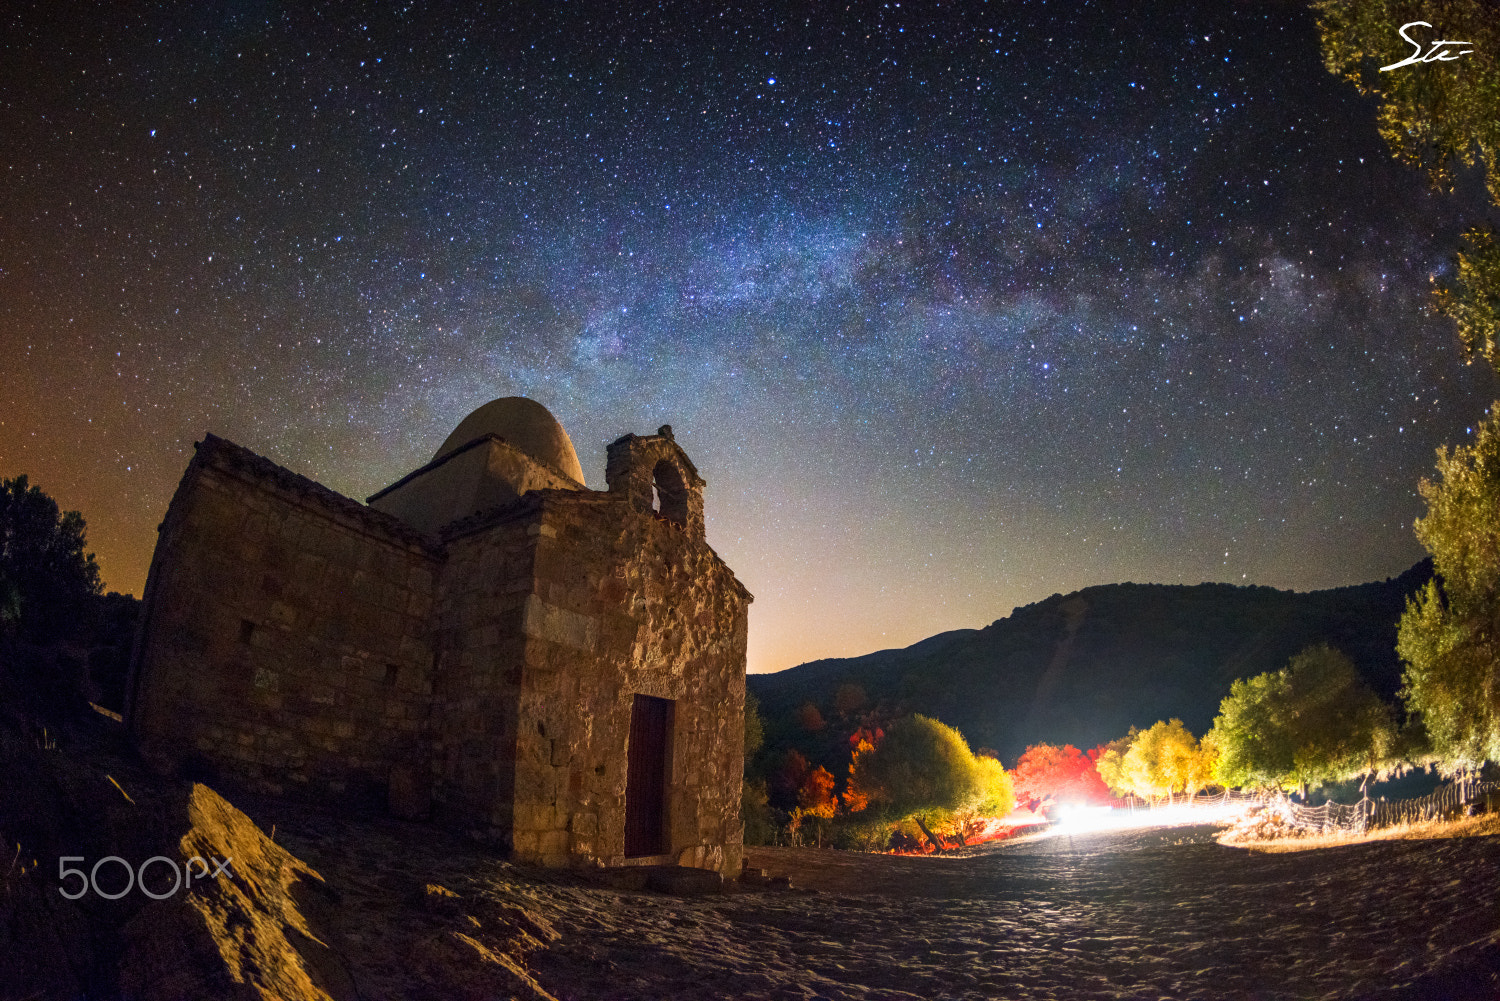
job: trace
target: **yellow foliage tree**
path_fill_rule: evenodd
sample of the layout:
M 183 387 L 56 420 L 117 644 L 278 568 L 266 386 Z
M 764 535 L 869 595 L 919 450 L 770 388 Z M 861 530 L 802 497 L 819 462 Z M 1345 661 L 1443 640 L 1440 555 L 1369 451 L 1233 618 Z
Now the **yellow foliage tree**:
M 995 778 L 992 766 L 981 766 L 959 731 L 927 716 L 914 715 L 898 721 L 870 750 L 858 750 L 851 765 L 850 784 L 882 819 L 894 823 L 910 818 L 937 851 L 943 851 L 942 840 L 932 831 L 933 825 L 949 822 L 956 811 L 987 799 L 985 777 Z
M 1158 722 L 1136 736 L 1120 762 L 1116 780 L 1133 794 L 1152 801 L 1166 797 L 1170 802 L 1176 793 L 1194 794 L 1212 781 L 1215 754 L 1212 744 L 1206 750 L 1178 719 Z M 1100 770 L 1108 785 L 1111 780 Z
M 1134 794 L 1124 770 L 1124 759 L 1140 732 L 1137 727 L 1132 726 L 1128 734 L 1109 743 L 1095 761 L 1095 768 L 1101 779 L 1114 795 L 1121 797 Z
M 975 763 L 978 770 L 978 782 L 979 790 L 975 798 L 955 811 L 953 823 L 954 830 L 961 843 L 967 844 L 969 837 L 976 832 L 982 822 L 990 818 L 1004 817 L 1015 809 L 1016 801 L 1012 776 L 996 758 L 981 754 L 975 754 Z

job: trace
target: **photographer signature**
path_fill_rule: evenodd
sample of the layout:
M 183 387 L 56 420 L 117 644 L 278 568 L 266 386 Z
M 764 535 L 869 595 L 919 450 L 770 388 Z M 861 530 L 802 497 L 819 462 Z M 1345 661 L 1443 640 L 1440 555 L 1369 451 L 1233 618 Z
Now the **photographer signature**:
M 1464 55 L 1471 53 L 1474 49 L 1467 49 L 1457 52 L 1444 47 L 1472 45 L 1472 41 L 1438 40 L 1431 42 L 1431 48 L 1423 55 L 1423 46 L 1407 34 L 1407 29 L 1419 25 L 1431 28 L 1432 24 L 1422 21 L 1413 21 L 1405 24 L 1399 29 L 1399 33 L 1406 42 L 1414 47 L 1414 53 L 1403 60 L 1380 68 L 1381 73 L 1417 63 L 1423 63 L 1435 61 L 1453 61 Z

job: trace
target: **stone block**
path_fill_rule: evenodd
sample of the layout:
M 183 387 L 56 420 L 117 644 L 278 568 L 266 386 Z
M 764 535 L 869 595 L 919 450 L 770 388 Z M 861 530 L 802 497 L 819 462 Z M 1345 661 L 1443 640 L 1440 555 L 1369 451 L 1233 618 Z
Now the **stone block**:
M 598 632 L 598 621 L 594 618 L 570 611 L 544 601 L 533 594 L 528 597 L 524 608 L 522 629 L 527 636 L 583 651 L 593 651 Z
M 723 889 L 723 877 L 721 873 L 706 869 L 682 866 L 650 866 L 648 870 L 646 884 L 647 888 L 663 893 L 680 896 L 691 896 L 722 893 Z
M 553 809 L 550 805 L 544 806 L 533 803 L 516 802 L 513 811 L 513 822 L 517 831 L 525 831 L 538 832 L 550 829 L 553 825 Z

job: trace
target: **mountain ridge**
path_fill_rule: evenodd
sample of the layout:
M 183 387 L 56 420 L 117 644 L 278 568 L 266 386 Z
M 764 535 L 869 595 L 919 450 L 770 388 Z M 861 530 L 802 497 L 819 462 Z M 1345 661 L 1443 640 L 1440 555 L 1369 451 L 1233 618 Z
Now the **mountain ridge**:
M 1387 701 L 1396 697 L 1402 672 L 1394 650 L 1396 627 L 1408 597 L 1432 578 L 1431 560 L 1423 560 L 1399 575 L 1379 581 L 1311 592 L 1284 591 L 1265 586 L 1224 584 L 1172 585 L 1128 583 L 1097 585 L 1022 606 L 984 627 L 941 632 L 904 648 L 891 648 L 852 658 L 825 658 L 771 674 L 751 675 L 746 681 L 761 703 L 769 752 L 794 746 L 839 757 L 833 733 L 801 726 L 792 717 L 808 703 L 849 725 L 859 713 L 835 708 L 834 697 L 841 685 L 858 685 L 867 697 L 863 713 L 873 718 L 918 711 L 958 727 L 974 746 L 995 748 L 1009 765 L 1028 744 L 1044 741 L 1090 747 L 1161 719 L 1180 718 L 1197 734 L 1206 731 L 1234 680 L 1282 667 L 1292 655 L 1311 643 L 1326 642 L 1348 653 L 1367 683 Z

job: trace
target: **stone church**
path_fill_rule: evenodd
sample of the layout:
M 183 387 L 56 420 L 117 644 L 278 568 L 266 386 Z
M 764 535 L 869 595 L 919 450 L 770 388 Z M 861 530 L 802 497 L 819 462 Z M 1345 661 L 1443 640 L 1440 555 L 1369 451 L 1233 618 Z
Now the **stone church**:
M 573 445 L 561 425 L 536 401 L 515 397 L 493 400 L 465 418 L 426 464 L 359 503 L 212 434 L 199 444 L 160 526 L 131 673 L 127 719 L 142 753 L 164 767 L 238 781 L 257 790 L 388 809 L 400 817 L 425 818 L 493 840 L 520 858 L 550 865 L 671 863 L 738 871 L 748 592 L 705 541 L 703 480 L 667 425 L 653 435 L 628 434 L 607 446 L 606 491 L 589 489 Z

